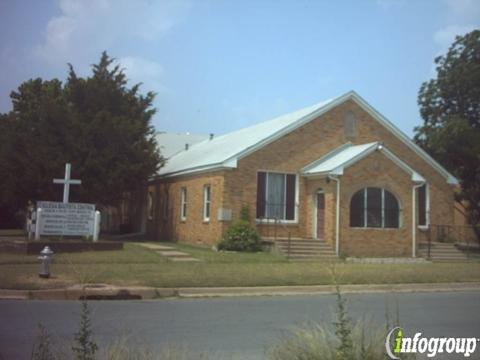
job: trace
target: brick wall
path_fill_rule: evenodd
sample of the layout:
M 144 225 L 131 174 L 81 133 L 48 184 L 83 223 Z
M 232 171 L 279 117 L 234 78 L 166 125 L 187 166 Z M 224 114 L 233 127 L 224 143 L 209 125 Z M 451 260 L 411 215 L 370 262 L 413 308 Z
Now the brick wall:
M 150 186 L 150 191 L 155 192 L 155 212 L 154 219 L 149 220 L 148 227 L 150 237 L 157 240 L 178 242 L 213 246 L 221 237 L 225 224 L 217 219 L 217 212 L 223 202 L 224 182 L 223 172 L 214 172 L 190 176 L 175 177 L 163 179 Z M 204 185 L 211 185 L 210 221 L 204 221 L 203 212 Z M 181 190 L 184 186 L 187 190 L 187 216 L 185 220 L 181 220 Z

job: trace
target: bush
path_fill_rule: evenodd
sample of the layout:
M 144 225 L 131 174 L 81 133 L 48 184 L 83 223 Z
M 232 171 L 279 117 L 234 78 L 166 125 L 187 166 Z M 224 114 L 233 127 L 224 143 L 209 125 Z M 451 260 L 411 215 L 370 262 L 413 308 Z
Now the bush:
M 252 252 L 261 251 L 262 249 L 261 240 L 255 229 L 250 225 L 248 221 L 242 220 L 238 220 L 233 224 L 232 224 L 226 232 L 223 238 L 218 245 L 218 249 L 221 250 L 239 251 Z

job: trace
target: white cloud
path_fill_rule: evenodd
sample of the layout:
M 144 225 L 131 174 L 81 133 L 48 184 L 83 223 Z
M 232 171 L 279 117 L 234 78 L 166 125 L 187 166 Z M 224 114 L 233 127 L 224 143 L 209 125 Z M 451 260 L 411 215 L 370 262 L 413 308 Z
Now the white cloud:
M 160 1 L 138 0 L 133 1 L 125 0 L 59 0 L 60 15 L 51 18 L 46 27 L 44 41 L 33 49 L 33 53 L 40 61 L 50 65 L 64 65 L 68 62 L 73 63 L 76 69 L 81 73 L 88 70 L 90 63 L 98 58 L 101 51 L 122 48 L 133 42 L 147 43 L 161 38 L 171 30 L 174 25 L 182 21 L 189 12 L 190 5 L 189 0 L 164 0 Z M 119 55 L 111 53 L 112 56 Z
M 162 82 L 164 70 L 160 59 L 152 59 L 150 55 L 142 55 L 142 49 L 148 49 L 154 46 L 158 46 L 159 42 L 175 25 L 184 20 L 189 11 L 190 5 L 189 0 L 163 0 L 159 1 L 141 0 L 59 0 L 59 7 L 61 14 L 50 19 L 46 27 L 44 41 L 33 49 L 33 55 L 42 66 L 49 66 L 57 73 L 65 74 L 66 63 L 72 63 L 78 75 L 84 76 L 90 73 L 91 64 L 97 62 L 102 51 L 106 50 L 110 56 L 117 57 L 117 61 L 124 69 L 130 85 L 142 83 L 140 90 L 144 92 L 149 91 L 164 93 L 168 90 Z
M 462 36 L 471 31 L 479 27 L 480 11 L 480 1 L 476 0 L 444 0 L 444 4 L 446 5 L 446 22 L 445 26 L 437 30 L 433 35 L 433 40 L 439 47 L 438 55 L 446 53 L 451 44 L 452 44 L 457 36 Z
M 117 62 L 125 71 L 125 73 L 131 85 L 142 83 L 141 90 L 146 91 L 163 92 L 167 91 L 166 87 L 162 83 L 162 77 L 164 70 L 161 64 L 157 62 L 138 57 L 127 56 L 117 60 Z
M 475 29 L 477 27 L 473 25 L 450 25 L 435 32 L 434 37 L 434 41 L 442 48 L 442 52 L 446 51 L 453 42 L 456 36 L 461 36 Z

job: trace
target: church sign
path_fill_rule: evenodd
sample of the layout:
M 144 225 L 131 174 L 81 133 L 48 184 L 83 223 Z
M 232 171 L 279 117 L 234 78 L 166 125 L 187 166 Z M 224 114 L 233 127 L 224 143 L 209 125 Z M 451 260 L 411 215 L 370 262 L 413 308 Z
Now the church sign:
M 98 241 L 100 229 L 100 212 L 95 210 L 95 205 L 86 203 L 69 203 L 69 193 L 70 185 L 80 185 L 82 180 L 71 179 L 71 164 L 67 163 L 65 167 L 65 175 L 64 179 L 54 179 L 53 182 L 64 186 L 63 197 L 63 202 L 38 201 L 36 211 L 31 217 L 37 222 L 29 227 L 29 239 L 31 236 L 31 232 L 35 232 L 35 240 L 40 240 L 40 236 L 44 235 L 65 236 L 81 236 L 92 237 L 94 242 Z
M 95 214 L 95 204 L 79 203 L 67 203 L 43 201 L 38 201 L 36 207 L 41 209 L 41 216 L 38 220 L 38 229 L 39 235 L 64 235 L 87 236 L 94 234 Z

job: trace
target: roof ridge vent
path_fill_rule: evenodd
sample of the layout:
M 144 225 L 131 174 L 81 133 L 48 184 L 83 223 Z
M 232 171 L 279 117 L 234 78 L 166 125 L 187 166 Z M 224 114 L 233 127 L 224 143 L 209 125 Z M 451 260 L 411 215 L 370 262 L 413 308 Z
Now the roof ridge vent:
M 189 144 L 187 143 L 185 143 L 185 150 L 189 150 Z
M 212 140 L 214 137 L 214 133 L 210 133 L 209 136 L 209 140 Z

